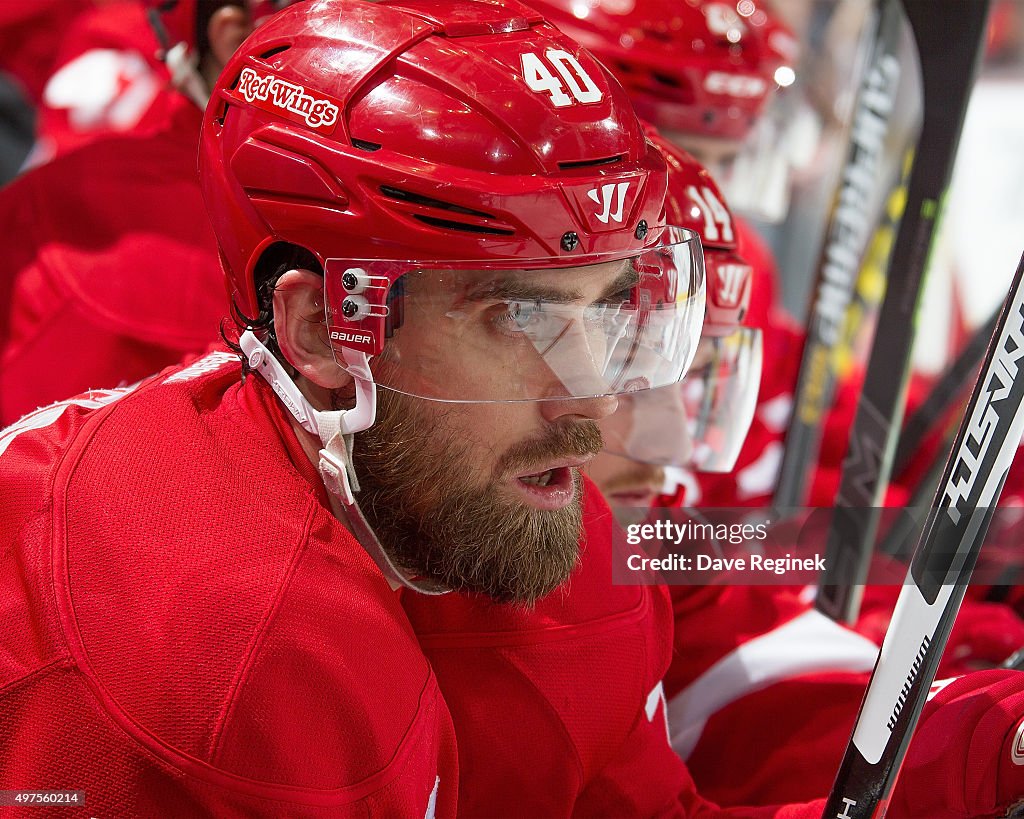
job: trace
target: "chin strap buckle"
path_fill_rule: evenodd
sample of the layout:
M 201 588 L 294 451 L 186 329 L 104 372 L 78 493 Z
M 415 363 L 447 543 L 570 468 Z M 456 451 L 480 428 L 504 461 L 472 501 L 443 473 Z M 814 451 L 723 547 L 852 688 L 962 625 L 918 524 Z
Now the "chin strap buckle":
M 318 468 L 327 490 L 341 500 L 346 507 L 352 507 L 355 503 L 354 491 L 359 491 L 359 487 L 349 453 L 351 441 L 351 436 L 345 436 L 337 431 L 320 451 Z

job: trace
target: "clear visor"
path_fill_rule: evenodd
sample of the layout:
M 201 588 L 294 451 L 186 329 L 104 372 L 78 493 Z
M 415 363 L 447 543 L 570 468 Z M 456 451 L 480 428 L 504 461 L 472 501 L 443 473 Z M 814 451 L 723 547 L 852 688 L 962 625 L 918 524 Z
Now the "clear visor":
M 683 398 L 693 442 L 692 466 L 698 471 L 720 473 L 731 471 L 735 465 L 755 412 L 762 370 L 763 350 L 761 331 L 753 328 L 741 328 L 728 336 L 713 339 L 710 360 L 695 369 L 682 385 Z
M 325 270 L 327 317 L 339 364 L 346 367 L 337 340 L 366 334 L 383 340 L 382 351 L 370 363 L 377 385 L 416 397 L 453 402 L 532 401 L 612 395 L 676 383 L 683 377 L 697 350 L 705 307 L 703 255 L 697 234 L 681 228 L 666 228 L 662 244 L 629 257 L 601 258 L 585 266 L 566 267 L 566 259 L 488 262 L 485 270 L 479 260 L 470 263 L 328 260 Z M 353 269 L 370 288 L 361 293 L 365 321 L 347 316 L 345 301 L 352 299 Z M 386 294 L 373 303 L 372 283 L 394 281 Z
M 693 468 L 705 472 L 729 472 L 735 464 L 755 411 L 762 364 L 762 343 L 760 330 L 741 328 L 729 336 L 702 339 L 693 366 L 681 385 L 622 396 L 616 414 L 600 422 L 606 451 L 640 462 Z

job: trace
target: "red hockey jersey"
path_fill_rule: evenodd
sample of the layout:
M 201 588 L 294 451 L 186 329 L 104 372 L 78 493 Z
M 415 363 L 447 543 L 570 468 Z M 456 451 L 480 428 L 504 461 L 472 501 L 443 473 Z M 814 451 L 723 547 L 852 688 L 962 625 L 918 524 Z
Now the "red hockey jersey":
M 0 619 L 0 789 L 75 789 L 87 792 L 84 810 L 61 808 L 60 816 L 148 817 L 451 816 L 456 811 L 457 761 L 449 716 L 432 671 L 395 596 L 376 566 L 329 510 L 323 487 L 274 394 L 258 377 L 241 383 L 237 356 L 216 351 L 190 366 L 167 371 L 132 391 L 95 392 L 35 413 L 0 434 Z
M 678 586 L 671 589 L 675 614 L 674 654 L 665 681 L 673 748 L 685 759 L 702 794 L 725 805 L 764 804 L 810 799 L 827 793 L 833 781 L 877 655 L 877 645 L 817 613 L 789 589 L 769 586 L 694 587 Z
M 741 808 L 725 813 L 698 795 L 683 763 L 668 745 L 662 679 L 671 658 L 672 611 L 663 587 L 613 585 L 611 581 L 611 512 L 590 481 L 586 483 L 581 563 L 566 585 L 538 603 L 533 610 L 461 594 L 432 597 L 403 593 L 402 600 L 449 704 L 459 740 L 461 816 L 584 816 L 669 816 L 820 817 L 821 804 L 768 808 Z M 730 769 L 733 763 L 720 758 L 721 767 Z
M 217 339 L 220 320 L 227 311 L 214 234 L 209 226 L 195 174 L 199 112 L 190 104 L 181 108 L 173 127 L 152 136 L 111 138 L 91 144 L 30 172 L 0 192 L 0 306 L 0 427 L 37 407 L 91 389 L 130 384 L 207 347 Z
M 674 655 L 665 682 L 673 746 L 686 759 L 700 793 L 725 805 L 762 804 L 808 799 L 827 791 L 835 776 L 900 585 L 868 588 L 863 616 L 855 632 L 830 622 L 790 587 L 672 588 L 675 617 Z M 803 333 L 775 305 L 775 266 L 765 245 L 746 223 L 738 222 L 742 254 L 753 264 L 756 276 L 748 323 L 764 330 L 765 362 L 756 416 L 732 474 L 702 475 L 685 491 L 660 501 L 665 506 L 696 505 L 711 507 L 769 506 L 774 489 L 802 353 Z M 1006 607 L 977 605 L 968 600 L 961 611 L 939 674 L 949 676 L 998 663 L 1024 641 L 1024 623 Z M 811 489 L 811 505 L 832 505 L 863 373 L 840 383 L 834 409 L 828 415 L 819 465 Z M 905 500 L 906 489 L 898 486 L 890 490 L 889 503 Z M 920 382 L 910 398 L 923 395 Z M 905 570 L 897 573 L 895 583 L 901 582 Z

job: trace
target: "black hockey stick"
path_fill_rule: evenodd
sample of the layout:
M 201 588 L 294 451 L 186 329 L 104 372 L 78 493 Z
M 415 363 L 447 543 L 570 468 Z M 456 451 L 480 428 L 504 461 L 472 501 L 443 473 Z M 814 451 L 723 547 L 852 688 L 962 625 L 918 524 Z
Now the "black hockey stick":
M 987 352 L 981 375 L 975 386 L 889 626 L 856 722 L 822 819 L 870 817 L 886 803 L 930 687 L 1024 428 L 1024 262 L 1022 258 Z
M 872 198 L 885 181 L 884 152 L 901 74 L 899 57 L 903 20 L 899 0 L 880 0 L 876 3 L 874 42 L 857 100 L 851 128 L 850 143 L 819 262 L 817 279 L 807 324 L 808 329 L 773 503 L 780 508 L 800 507 L 805 503 L 811 476 L 818 457 L 826 412 L 831 404 L 835 387 L 835 350 L 841 342 L 846 315 L 872 233 L 873 221 L 870 211 Z
M 824 571 L 819 583 L 816 607 L 834 620 L 855 621 L 878 527 L 880 502 L 890 474 L 895 445 L 893 431 L 900 428 L 919 298 L 941 203 L 948 186 L 967 105 L 982 50 L 989 0 L 902 0 L 918 49 L 923 87 L 924 119 L 909 186 L 907 204 L 890 261 L 886 292 L 850 437 L 849 451 L 843 465 L 833 519 L 828 535 Z
M 997 310 L 985 324 L 977 328 L 973 335 L 954 360 L 945 370 L 932 388 L 925 400 L 905 422 L 899 437 L 894 463 L 893 474 L 899 477 L 914 458 L 918 448 L 937 422 L 941 421 L 957 399 L 966 389 L 978 368 L 994 329 L 998 315 Z
M 995 329 L 999 314 L 997 309 L 986 322 L 977 329 L 952 364 L 947 367 L 924 401 L 904 425 L 898 443 L 893 474 L 898 477 L 907 467 L 917 452 L 923 440 L 937 422 L 943 421 L 952 406 L 969 385 L 971 377 L 975 376 Z M 925 506 L 933 495 L 941 479 L 944 462 L 944 454 L 950 450 L 955 430 L 949 430 L 940 451 L 916 485 L 903 514 L 895 520 L 879 544 L 877 552 L 906 562 L 925 518 Z
M 921 477 L 900 517 L 895 520 L 879 543 L 878 553 L 895 558 L 905 563 L 908 562 L 926 516 L 926 508 L 940 483 L 945 463 L 944 457 L 951 449 L 953 439 L 952 432 L 945 440 L 940 455 L 936 457 L 925 474 Z M 988 335 L 990 342 L 992 333 Z
M 1002 665 L 1003 668 L 1011 669 L 1020 671 L 1024 671 L 1024 648 L 1017 650 L 1006 659 Z

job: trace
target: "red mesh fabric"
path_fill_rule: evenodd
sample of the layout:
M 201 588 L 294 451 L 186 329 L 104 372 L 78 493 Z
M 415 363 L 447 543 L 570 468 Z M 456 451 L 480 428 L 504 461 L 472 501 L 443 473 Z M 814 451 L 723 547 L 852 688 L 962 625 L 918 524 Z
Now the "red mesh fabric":
M 321 805 L 298 805 L 287 800 L 248 795 L 189 777 L 144 751 L 104 715 L 77 673 L 67 665 L 53 665 L 17 686 L 0 690 L 0 789 L 54 789 L 85 790 L 85 808 L 64 807 L 48 809 L 43 807 L 0 809 L 0 815 L 18 817 L 28 815 L 60 819 L 90 817 L 134 819 L 138 817 L 173 817 L 177 819 L 230 819 L 259 816 L 304 819 L 335 817 L 362 819 L 371 816 L 421 816 L 425 811 L 427 792 L 420 799 L 375 797 L 354 804 L 342 805 L 340 796 L 324 792 Z M 417 779 L 416 761 L 435 757 L 438 749 L 428 741 L 415 746 L 404 771 L 397 771 L 399 782 L 405 776 Z M 439 787 L 438 816 L 453 815 L 452 796 Z M 401 786 L 391 790 L 402 794 Z
M 284 451 L 246 445 L 254 431 L 242 418 L 189 411 L 187 393 L 166 397 L 156 419 L 150 402 L 130 402 L 98 429 L 70 479 L 66 540 L 71 592 L 82 639 L 93 669 L 113 696 L 133 717 L 185 752 L 206 759 L 240 671 L 283 586 L 302 539 L 312 500 L 307 487 L 298 481 L 275 483 L 272 488 L 247 477 L 267 472 L 267 460 L 274 459 L 274 471 L 287 467 Z M 160 434 L 125 435 L 126 430 L 155 427 Z M 187 451 L 188 471 L 175 469 Z M 251 524 L 255 519 L 267 522 L 257 530 Z M 109 481 L 111 474 L 131 479 Z
M 611 519 L 604 501 L 588 481 L 584 509 L 586 544 L 579 566 L 566 587 L 551 594 L 531 610 L 452 593 L 436 599 L 403 593 L 403 602 L 437 675 L 459 738 L 460 770 L 460 811 L 470 816 L 555 816 L 572 814 L 578 796 L 611 765 L 628 737 L 636 731 L 654 736 L 646 762 L 655 766 L 669 765 L 675 775 L 619 781 L 618 786 L 633 792 L 637 805 L 656 806 L 675 799 L 680 761 L 670 752 L 661 756 L 655 749 L 668 749 L 663 708 L 649 721 L 644 708 L 668 665 L 671 611 L 666 597 L 659 588 L 611 585 Z M 651 782 L 671 782 L 668 792 L 647 791 Z
M 420 708 L 434 708 L 430 698 L 436 695 L 436 683 L 409 627 L 401 628 L 392 608 L 381 601 L 397 606 L 394 594 L 376 588 L 383 581 L 367 556 L 352 543 L 339 543 L 337 524 L 321 506 L 316 508 L 308 541 L 289 581 L 289 592 L 277 608 L 229 713 L 216 757 L 219 765 L 232 770 L 251 770 L 256 766 L 278 771 L 285 781 L 307 786 L 319 784 L 337 787 L 372 776 L 380 765 L 380 756 L 395 753 Z M 291 725 L 316 727 L 318 743 L 281 742 L 270 733 Z M 359 559 L 350 559 L 339 553 L 344 551 Z M 362 574 L 363 583 L 351 582 Z
M 49 425 L 0 442 L 0 490 L 11 487 L 12 502 L 0 519 L 0 560 L 14 569 L 0 587 L 0 622 L 15 628 L 10 654 L 0 653 L 0 777 L 7 787 L 43 787 L 57 771 L 74 787 L 91 788 L 90 816 L 423 816 L 435 787 L 437 816 L 453 815 L 458 786 L 457 763 L 451 719 L 395 596 L 365 553 L 321 504 L 311 477 L 316 475 L 269 388 L 255 376 L 239 387 L 238 359 L 221 352 L 149 383 L 115 404 L 88 413 L 74 408 Z M 67 644 L 52 626 L 59 616 L 67 632 Z M 44 502 L 53 484 L 53 521 Z M 20 479 L 27 479 L 33 491 L 14 490 Z
M 40 515 L 29 520 L 20 534 L 26 547 L 0 550 L 0 666 L 0 689 L 9 682 L 18 680 L 45 664 L 67 655 L 61 644 L 59 625 L 56 620 L 48 573 L 49 561 L 46 546 L 50 521 L 48 515 Z M 5 528 L 0 521 L 0 533 Z
M 88 691 L 69 664 L 61 663 L 44 669 L 18 684 L 9 686 L 0 692 L 0 788 L 86 790 L 86 809 L 62 808 L 51 810 L 33 808 L 29 810 L 60 815 L 126 816 L 136 814 L 141 805 L 131 786 L 148 762 L 95 707 Z M 90 762 L 96 758 L 104 760 L 104 770 Z
M 62 645 L 52 592 L 50 541 L 51 522 L 50 473 L 61 449 L 82 426 L 83 406 L 67 405 L 41 411 L 0 432 L 0 589 L 0 689 L 68 652 Z M 45 436 L 34 431 L 45 428 Z

